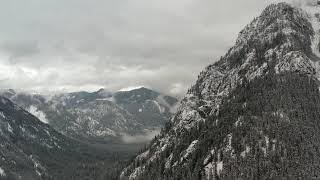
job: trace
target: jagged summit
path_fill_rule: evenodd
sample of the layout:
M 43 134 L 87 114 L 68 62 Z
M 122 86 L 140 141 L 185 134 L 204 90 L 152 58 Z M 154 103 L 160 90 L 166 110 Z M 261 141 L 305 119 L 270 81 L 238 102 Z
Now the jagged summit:
M 264 179 L 316 179 L 320 177 L 320 130 L 319 55 L 319 32 L 318 28 L 319 18 L 316 11 L 319 7 L 312 7 L 313 11 L 295 7 L 286 3 L 271 4 L 256 18 L 240 32 L 235 44 L 219 61 L 209 66 L 201 72 L 194 86 L 192 86 L 182 101 L 175 116 L 158 138 L 122 172 L 121 179 Z
M 235 44 L 218 62 L 208 66 L 204 71 L 200 73 L 198 80 L 195 84 L 189 91 L 187 98 L 191 96 L 202 99 L 203 103 L 202 108 L 205 114 L 214 114 L 220 102 L 221 98 L 226 96 L 234 88 L 245 80 L 251 81 L 256 78 L 264 75 L 268 73 L 279 73 L 287 71 L 296 71 L 303 72 L 307 74 L 315 74 L 318 66 L 317 57 L 312 50 L 312 42 L 314 41 L 315 33 L 311 23 L 311 18 L 306 12 L 299 8 L 295 8 L 291 5 L 287 3 L 271 4 L 264 10 L 260 16 L 256 18 L 240 32 Z M 225 84 L 223 87 L 221 84 Z

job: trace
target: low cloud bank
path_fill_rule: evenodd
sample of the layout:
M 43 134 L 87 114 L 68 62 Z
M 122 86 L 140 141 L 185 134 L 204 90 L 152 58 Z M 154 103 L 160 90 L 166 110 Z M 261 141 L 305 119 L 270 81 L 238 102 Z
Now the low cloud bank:
M 134 136 L 126 134 L 123 134 L 122 139 L 123 142 L 125 143 L 132 144 L 136 143 L 138 144 L 143 143 L 147 143 L 153 139 L 154 137 L 160 133 L 160 130 L 151 130 L 153 131 L 148 131 L 143 135 L 138 135 Z

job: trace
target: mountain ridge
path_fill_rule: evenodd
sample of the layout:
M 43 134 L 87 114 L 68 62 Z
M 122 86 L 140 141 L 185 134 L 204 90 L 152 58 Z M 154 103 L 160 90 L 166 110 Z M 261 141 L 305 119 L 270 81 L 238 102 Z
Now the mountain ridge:
M 190 88 L 186 96 L 181 102 L 177 112 L 160 136 L 153 140 L 143 153 L 136 157 L 128 167 L 123 170 L 120 179 L 126 180 L 143 179 L 266 179 L 297 178 L 310 179 L 319 177 L 319 137 L 312 135 L 320 132 L 318 119 L 319 115 L 318 104 L 319 100 L 319 57 L 317 57 L 319 48 L 318 29 L 314 29 L 319 22 L 319 6 L 310 7 L 312 11 L 298 8 L 286 3 L 271 4 L 256 18 L 241 31 L 234 46 L 217 62 L 209 66 L 201 72 L 194 86 Z
M 86 147 L 86 145 L 68 138 L 59 133 L 48 125 L 41 122 L 34 116 L 13 103 L 8 99 L 0 96 L 0 137 L 1 141 L 0 146 L 0 157 L 1 179 L 50 179 L 58 177 L 62 177 L 60 173 L 65 170 L 69 169 L 68 165 L 72 166 L 84 160 L 94 159 L 93 156 L 85 155 L 81 149 Z M 104 157 L 97 154 L 97 156 Z
M 172 97 L 163 95 L 147 88 L 141 88 L 128 91 L 122 91 L 111 93 L 104 89 L 100 89 L 94 92 L 85 92 L 85 91 L 53 95 L 49 98 L 40 94 L 17 93 L 13 90 L 6 90 L 1 93 L 36 116 L 44 122 L 52 126 L 61 133 L 74 138 L 86 139 L 88 138 L 92 140 L 99 139 L 105 139 L 108 141 L 130 135 L 132 137 L 136 136 L 147 135 L 152 131 L 157 131 L 161 129 L 166 121 L 170 119 L 178 100 Z

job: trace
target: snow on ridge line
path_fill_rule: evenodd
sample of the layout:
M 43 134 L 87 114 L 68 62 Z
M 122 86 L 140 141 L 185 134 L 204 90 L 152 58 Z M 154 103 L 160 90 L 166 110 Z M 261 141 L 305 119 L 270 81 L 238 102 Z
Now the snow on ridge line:
M 123 92 L 130 91 L 142 88 L 144 88 L 144 86 L 128 86 L 130 87 L 123 88 L 118 90 L 118 92 Z

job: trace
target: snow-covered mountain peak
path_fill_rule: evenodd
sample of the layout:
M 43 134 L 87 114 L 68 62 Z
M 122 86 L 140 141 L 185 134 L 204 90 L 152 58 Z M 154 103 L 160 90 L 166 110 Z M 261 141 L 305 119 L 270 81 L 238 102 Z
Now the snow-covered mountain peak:
M 266 158 L 262 161 L 269 162 L 278 145 L 281 150 L 284 141 L 286 150 L 291 149 L 292 141 L 286 139 L 287 135 L 279 142 L 283 129 L 279 130 L 271 129 L 269 125 L 277 127 L 279 122 L 284 123 L 288 134 L 292 133 L 290 128 L 298 128 L 301 134 L 310 132 L 300 129 L 300 123 L 318 121 L 311 117 L 303 119 L 298 114 L 304 114 L 306 110 L 300 106 L 309 106 L 317 109 L 317 103 L 311 103 L 304 97 L 317 98 L 319 94 L 320 67 L 319 62 L 319 30 L 318 26 L 319 18 L 317 5 L 304 8 L 298 8 L 287 3 L 271 4 L 256 18 L 241 31 L 234 46 L 217 62 L 208 66 L 205 70 L 200 73 L 196 82 L 190 89 L 182 101 L 174 118 L 158 138 L 154 140 L 147 150 L 148 155 L 140 160 L 141 156 L 137 157 L 134 162 L 124 170 L 121 176 L 122 179 L 139 179 L 146 176 L 155 177 L 159 179 L 167 179 L 171 177 L 178 179 L 259 179 L 267 178 L 278 179 L 283 176 L 274 176 L 268 173 L 264 176 L 248 176 L 257 169 L 248 167 L 254 164 L 260 167 L 259 161 L 254 161 L 256 157 Z M 305 172 L 303 168 L 292 166 L 292 172 Z M 270 138 L 269 129 L 273 133 L 280 134 L 277 138 Z M 301 159 L 301 163 L 311 168 L 315 167 Z M 292 122 L 293 127 L 288 127 L 287 122 Z M 305 157 L 300 154 L 293 158 Z M 290 157 L 285 164 L 291 163 Z M 294 174 L 290 177 L 300 177 Z M 302 105 L 296 107 L 297 102 Z M 299 113 L 292 113 L 292 109 Z M 270 119 L 277 119 L 272 123 Z M 301 138 L 308 138 L 302 134 Z M 282 169 L 278 170 L 281 175 Z M 318 128 L 313 131 L 320 131 Z M 248 165 L 243 169 L 243 165 Z M 271 165 L 269 169 L 275 167 Z
M 218 110 L 222 98 L 228 96 L 231 91 L 240 84 L 246 81 L 251 81 L 257 78 L 273 72 L 280 73 L 287 71 L 298 71 L 309 74 L 315 74 L 315 63 L 316 59 L 311 49 L 311 41 L 314 35 L 314 31 L 308 15 L 302 9 L 294 7 L 287 3 L 271 4 L 264 10 L 260 16 L 256 18 L 242 30 L 239 34 L 235 44 L 220 61 L 208 66 L 205 70 L 201 72 L 197 81 L 182 101 L 174 122 L 180 124 L 174 127 L 188 127 L 197 121 L 204 120 L 207 116 L 215 114 Z

